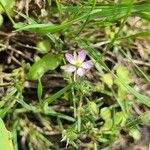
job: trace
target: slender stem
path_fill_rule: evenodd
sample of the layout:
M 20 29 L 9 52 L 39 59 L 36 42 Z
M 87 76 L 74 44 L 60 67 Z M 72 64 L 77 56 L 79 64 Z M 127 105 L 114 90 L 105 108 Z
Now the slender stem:
M 75 119 L 77 115 L 76 100 L 75 93 L 74 91 L 74 87 L 71 88 L 72 93 L 73 103 L 74 115 Z
M 71 90 L 73 103 L 74 117 L 75 119 L 77 115 L 76 101 L 76 99 L 74 87 L 72 87 Z M 69 79 L 71 83 L 76 82 L 76 78 L 75 75 L 72 79 L 71 76 Z
M 81 130 L 81 111 L 82 103 L 83 95 L 81 95 L 80 98 L 78 109 L 78 110 L 77 114 L 78 112 L 77 118 L 77 122 L 78 132 L 82 131 Z

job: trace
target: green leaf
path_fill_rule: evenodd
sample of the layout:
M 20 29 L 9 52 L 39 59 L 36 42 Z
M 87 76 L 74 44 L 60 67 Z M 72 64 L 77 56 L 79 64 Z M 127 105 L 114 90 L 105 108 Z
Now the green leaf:
M 13 16 L 14 12 L 13 13 L 13 8 L 15 5 L 15 0 L 0 0 L 0 13 L 1 13 L 5 12 L 13 25 L 15 24 L 15 23 L 11 16 Z
M 105 108 L 102 108 L 100 112 L 100 116 L 103 120 L 107 120 L 111 118 L 111 110 L 107 107 L 103 107 Z
M 120 112 L 116 112 L 114 116 L 114 121 L 115 125 L 117 125 L 124 126 L 126 119 L 123 112 L 121 110 Z
M 60 14 L 62 13 L 61 4 L 60 0 L 55 0 L 58 10 Z
M 59 24 L 53 25 L 55 24 L 41 24 L 33 23 L 28 25 L 28 24 L 18 27 L 17 23 L 14 24 L 14 28 L 18 30 L 16 31 L 24 30 L 33 32 L 46 33 L 54 33 L 63 30 L 67 28 L 73 24 L 77 22 L 87 20 L 88 17 L 89 19 L 89 21 L 96 18 L 96 19 L 109 18 L 107 19 L 117 20 L 119 16 L 120 17 L 124 17 L 127 13 L 128 15 L 129 8 L 129 4 L 118 4 L 120 5 L 100 6 L 95 6 L 93 10 L 89 13 L 89 11 L 91 8 L 91 6 L 86 6 L 79 9 L 77 5 L 77 7 L 70 7 L 68 10 L 68 7 L 65 7 L 61 9 L 63 12 L 67 11 L 71 12 L 71 11 L 75 12 L 77 10 L 81 10 L 80 14 L 83 13 L 80 16 L 67 22 Z M 145 12 L 150 12 L 150 3 L 146 3 L 148 4 L 135 5 L 130 9 L 131 14 L 138 15 L 138 13 Z M 90 15 L 90 19 L 89 17 Z
M 4 118 L 5 116 L 15 104 L 15 101 L 13 101 L 6 107 L 4 107 L 4 108 L 0 110 L 0 118 Z
M 99 110 L 97 104 L 93 102 L 89 101 L 88 104 L 88 108 L 93 117 L 97 117 L 98 116 Z
M 19 123 L 18 125 L 19 120 L 17 120 L 13 123 L 12 128 L 12 132 L 11 130 L 12 134 L 13 142 L 14 150 L 19 150 L 18 147 L 18 133 Z
M 50 51 L 51 46 L 49 41 L 47 40 L 41 40 L 43 41 L 39 41 L 36 46 L 38 49 L 37 49 L 39 53 L 44 53 L 42 54 L 47 53 L 48 53 L 49 49 Z
M 130 79 L 129 72 L 127 68 L 123 66 L 118 66 L 116 71 L 118 78 L 122 79 L 126 84 L 129 84 L 130 83 Z M 125 99 L 127 89 L 125 88 L 123 84 L 120 83 L 119 79 L 116 79 L 115 82 L 118 86 L 118 96 L 121 100 Z
M 104 124 L 100 129 L 102 131 L 106 130 L 110 130 L 113 126 L 113 121 L 111 120 L 107 120 Z
M 16 101 L 24 108 L 25 108 L 30 111 L 35 112 L 36 112 L 36 107 L 33 106 L 26 103 L 24 100 L 16 98 L 13 98 L 17 100 Z
M 150 108 L 150 99 L 146 96 L 143 95 L 138 92 L 133 88 L 124 82 L 124 80 L 118 78 L 120 82 L 128 91 L 129 92 L 133 94 L 137 99 L 137 101 L 144 104 Z
M 76 139 L 77 139 L 78 136 L 75 130 L 71 128 L 70 128 L 66 130 L 62 130 L 64 131 L 62 133 L 64 138 L 61 140 L 63 141 L 68 139 L 72 141 Z
M 15 0 L 0 0 L 0 13 L 4 12 L 5 11 L 1 5 L 1 2 L 3 6 L 6 7 L 7 7 L 7 11 L 11 12 L 10 13 L 14 12 L 12 10 L 15 5 Z
M 0 13 L 0 28 L 3 24 L 3 20 L 4 21 L 3 17 Z
M 82 15 L 77 18 L 73 20 L 69 21 L 68 22 L 57 25 L 51 24 L 40 24 L 34 23 L 27 25 L 19 26 L 19 29 L 18 26 L 17 24 L 18 24 L 17 22 L 14 26 L 15 29 L 16 27 L 17 31 L 24 30 L 33 32 L 46 33 L 54 33 L 65 29 L 70 26 L 74 23 L 85 19 L 86 18 L 88 17 L 86 16 L 92 15 L 101 11 L 100 9 L 98 10 L 94 10 L 90 13 L 88 13 L 84 15 Z
M 120 26 L 116 33 L 114 34 L 113 38 L 112 38 L 110 43 L 108 44 L 107 45 L 104 51 L 105 55 L 109 49 L 110 50 L 113 46 L 113 45 L 116 40 L 118 36 L 119 38 L 119 35 L 123 28 L 126 22 L 132 11 L 133 7 L 134 0 L 129 0 L 127 4 L 127 6 L 128 6 L 123 18 L 123 21 L 122 21 Z
M 127 68 L 123 66 L 118 66 L 116 71 L 119 78 L 123 79 L 126 83 L 129 83 L 130 79 L 129 76 L 129 72 Z
M 39 78 L 38 81 L 38 90 L 37 88 L 38 98 L 41 103 L 41 99 L 43 91 L 41 80 L 41 78 Z
M 148 13 L 139 13 L 139 15 L 142 19 L 146 19 L 144 20 L 150 21 L 150 14 Z
M 64 119 L 69 121 L 73 122 L 76 120 L 72 117 L 61 113 L 48 109 L 43 112 L 41 113 L 43 113 L 50 116 L 56 116 L 56 117 Z
M 101 12 L 94 15 L 96 15 L 100 17 L 113 17 L 121 14 L 125 14 L 127 12 L 129 5 L 128 7 L 128 3 L 124 4 L 126 3 L 122 4 L 108 5 L 95 6 L 95 9 L 101 9 Z M 150 3 L 145 4 L 135 5 L 134 5 L 131 11 L 134 15 L 135 15 L 142 12 L 150 12 Z M 80 8 L 81 10 L 81 6 L 66 6 L 67 7 L 64 7 L 62 8 L 64 12 L 66 11 L 73 12 L 78 9 Z M 92 6 L 86 6 L 82 7 L 82 12 L 88 12 L 91 7 Z
M 150 121 L 150 111 L 147 111 L 143 113 L 139 116 L 140 124 L 144 124 L 142 125 L 149 123 Z
M 2 119 L 0 117 L 0 150 L 14 150 L 13 148 L 12 139 L 11 141 L 11 136 L 10 132 L 6 129 L 5 125 Z
M 150 77 L 149 79 L 148 75 L 145 74 L 142 70 L 143 69 L 139 69 L 141 68 L 133 62 L 132 58 L 131 58 L 121 49 L 119 49 L 123 55 L 127 58 L 128 58 L 128 59 L 135 67 L 140 74 L 149 82 L 150 82 Z M 149 31 L 149 33 L 150 33 L 150 32 Z
M 141 137 L 141 132 L 140 134 L 139 130 L 133 128 L 129 130 L 129 135 L 133 137 L 135 141 L 136 140 L 139 140 Z
M 72 88 L 75 84 L 74 82 L 70 84 L 65 87 L 51 96 L 50 96 L 46 99 L 45 99 L 43 103 L 43 107 L 45 108 L 45 105 L 49 104 L 56 100 L 57 99 L 67 91 Z
M 102 78 L 102 81 L 108 85 L 110 87 L 112 87 L 113 83 L 113 79 L 111 74 L 109 73 L 105 74 L 104 75 Z
M 150 34 L 150 30 L 144 30 L 146 31 L 136 33 L 134 34 L 122 37 L 117 38 L 120 39 L 125 39 L 139 37 L 144 37 L 148 36 L 149 38 Z
M 56 69 L 60 63 L 61 57 L 62 56 L 57 56 L 59 55 L 55 56 L 50 54 L 48 54 L 46 55 L 38 61 L 34 63 L 30 69 L 28 74 L 27 75 L 27 79 L 32 80 L 36 80 L 42 77 L 47 71 Z

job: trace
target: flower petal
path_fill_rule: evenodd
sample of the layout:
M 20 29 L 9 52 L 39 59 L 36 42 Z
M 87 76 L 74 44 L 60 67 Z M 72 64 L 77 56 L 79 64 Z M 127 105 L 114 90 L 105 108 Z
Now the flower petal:
M 85 69 L 89 69 L 93 67 L 94 64 L 93 63 L 90 59 L 89 61 L 86 61 L 82 63 L 81 67 Z
M 85 74 L 85 69 L 81 68 L 78 68 L 77 73 L 77 75 L 82 76 Z
M 84 50 L 80 51 L 78 53 L 78 59 L 81 63 L 85 60 L 86 56 L 86 54 Z
M 76 67 L 72 65 L 68 65 L 66 66 L 65 66 L 61 69 L 63 69 L 67 72 L 71 72 L 70 73 L 75 71 L 76 69 Z
M 76 63 L 74 56 L 68 53 L 66 53 L 65 56 L 66 59 L 69 63 L 74 64 Z

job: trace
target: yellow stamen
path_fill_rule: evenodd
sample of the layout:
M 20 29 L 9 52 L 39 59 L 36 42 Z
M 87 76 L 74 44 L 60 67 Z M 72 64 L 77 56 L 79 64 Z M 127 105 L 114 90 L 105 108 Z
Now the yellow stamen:
M 76 64 L 74 64 L 78 67 L 80 67 L 82 63 L 80 60 L 76 60 Z

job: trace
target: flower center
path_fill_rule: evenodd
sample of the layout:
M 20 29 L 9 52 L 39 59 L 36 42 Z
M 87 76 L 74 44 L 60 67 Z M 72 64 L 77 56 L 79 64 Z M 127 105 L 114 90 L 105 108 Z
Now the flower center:
M 78 67 L 80 67 L 82 63 L 80 60 L 76 60 L 75 66 L 76 65 Z

